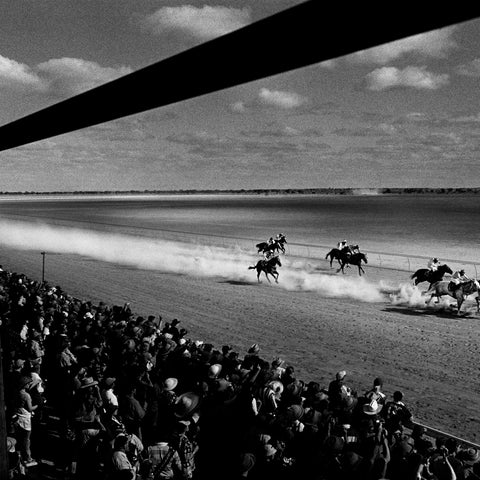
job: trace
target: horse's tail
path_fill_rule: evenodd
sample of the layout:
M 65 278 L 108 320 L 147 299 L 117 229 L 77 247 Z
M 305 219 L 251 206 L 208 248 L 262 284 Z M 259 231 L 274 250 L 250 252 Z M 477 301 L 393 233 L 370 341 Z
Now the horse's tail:
M 325 259 L 327 259 L 330 255 L 331 257 L 332 251 L 330 251 L 326 254 Z
M 417 277 L 417 275 L 418 271 L 417 271 L 411 275 L 410 278 L 413 279 Z
M 255 266 L 249 266 L 248 269 L 254 269 L 257 267 Z

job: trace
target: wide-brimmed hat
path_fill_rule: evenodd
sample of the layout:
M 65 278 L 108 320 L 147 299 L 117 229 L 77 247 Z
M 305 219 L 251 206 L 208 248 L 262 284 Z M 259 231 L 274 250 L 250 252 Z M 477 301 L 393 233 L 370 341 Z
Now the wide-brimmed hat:
M 270 388 L 278 395 L 282 394 L 284 389 L 284 386 L 282 382 L 277 380 L 275 380 L 268 383 L 268 387 Z
M 301 420 L 301 419 L 305 413 L 305 409 L 300 405 L 293 404 L 295 405 L 290 405 L 287 410 L 287 411 L 294 420 Z
M 208 376 L 212 378 L 213 377 L 217 377 L 220 373 L 222 369 L 222 365 L 220 364 L 214 364 L 210 366 L 208 370 Z
M 98 382 L 96 381 L 91 377 L 86 377 L 82 379 L 81 383 L 80 388 L 86 388 L 98 385 Z
M 285 362 L 284 360 L 279 357 L 276 357 L 272 362 L 272 367 L 274 368 L 278 368 L 282 366 Z
M 15 446 L 17 442 L 17 441 L 15 438 L 7 436 L 7 452 L 12 452 L 15 450 Z
M 171 377 L 164 380 L 163 385 L 163 390 L 168 391 L 170 391 L 174 389 L 178 384 L 178 379 L 173 377 Z
M 114 377 L 108 377 L 104 379 L 104 385 L 108 388 L 112 387 L 116 380 L 116 378 Z
M 174 413 L 177 418 L 183 418 L 188 416 L 192 414 L 198 406 L 200 401 L 200 396 L 192 392 L 185 392 L 177 398 L 174 409 Z
M 26 387 L 32 383 L 32 378 L 29 376 L 22 376 L 18 381 L 18 388 L 21 389 L 25 388 Z
M 264 455 L 267 457 L 274 456 L 277 452 L 277 450 L 270 444 L 265 444 L 263 448 Z
M 241 473 L 246 473 L 250 471 L 254 466 L 256 462 L 256 457 L 251 453 L 242 453 L 240 459 L 240 469 Z
M 363 412 L 368 415 L 374 415 L 378 413 L 382 410 L 383 406 L 383 405 L 378 403 L 376 400 L 373 400 L 368 403 L 363 405 Z
M 465 450 L 460 451 L 457 456 L 461 460 L 465 463 L 469 464 L 473 464 L 480 460 L 480 451 L 472 447 Z

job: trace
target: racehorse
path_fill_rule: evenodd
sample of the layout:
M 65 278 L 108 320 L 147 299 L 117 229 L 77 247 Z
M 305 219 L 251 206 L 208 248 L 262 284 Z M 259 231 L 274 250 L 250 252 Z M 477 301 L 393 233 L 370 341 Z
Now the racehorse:
M 448 289 L 449 281 L 439 281 L 430 286 L 426 293 L 431 293 L 431 298 L 425 303 L 429 304 L 434 296 L 437 297 L 438 303 L 440 300 L 440 296 L 449 295 L 457 300 L 458 309 L 457 313 L 459 313 L 462 305 L 466 297 L 472 294 L 477 293 L 476 301 L 477 305 L 477 312 L 480 312 L 480 300 L 478 295 L 480 291 L 480 285 L 477 280 L 470 280 L 459 285 L 453 292 Z
M 342 249 L 334 248 L 329 252 L 327 254 L 325 258 L 326 259 L 330 258 L 330 267 L 332 267 L 333 260 L 337 260 L 340 266 L 341 266 L 341 259 L 343 256 L 347 256 L 354 253 L 354 249 L 358 251 L 358 245 L 350 245 Z
M 445 264 L 443 264 L 438 267 L 436 271 L 432 271 L 428 269 L 421 269 L 417 270 L 414 274 L 412 274 L 410 278 L 415 280 L 414 284 L 417 285 L 422 282 L 428 281 L 430 283 L 429 288 L 435 283 L 442 280 L 445 273 L 453 274 L 453 272 L 449 266 Z
M 261 283 L 260 278 L 260 274 L 263 270 L 268 281 L 271 283 L 268 274 L 272 275 L 278 284 L 279 271 L 278 273 L 276 266 L 282 266 L 282 265 L 278 256 L 274 256 L 267 260 L 259 260 L 256 265 L 247 267 L 250 269 L 257 269 L 257 279 L 259 283 Z
M 284 244 L 288 243 L 287 242 L 285 235 L 279 233 L 280 237 L 274 241 L 277 246 L 277 250 L 281 250 L 284 255 L 286 253 Z
M 337 274 L 341 270 L 344 274 L 344 267 L 349 264 L 358 266 L 359 275 L 361 276 L 362 272 L 365 273 L 361 265 L 362 261 L 366 264 L 368 263 L 367 259 L 367 255 L 362 253 L 357 253 L 349 255 L 340 251 L 340 256 L 339 260 L 340 264 L 340 268 L 337 270 Z
M 283 244 L 276 240 L 274 240 L 273 243 L 269 244 L 268 242 L 262 242 L 255 245 L 257 249 L 257 253 L 264 253 L 270 251 L 273 253 L 281 251 L 283 252 L 281 253 L 285 253 L 285 249 L 283 245 Z M 286 239 L 285 242 L 286 244 Z
M 325 259 L 329 259 L 327 258 L 330 257 L 330 267 L 332 267 L 333 260 L 335 260 L 335 258 L 338 262 L 340 266 L 341 265 L 340 256 L 341 258 L 342 252 L 341 250 L 337 248 L 333 248 L 330 252 L 328 252 L 325 258 Z

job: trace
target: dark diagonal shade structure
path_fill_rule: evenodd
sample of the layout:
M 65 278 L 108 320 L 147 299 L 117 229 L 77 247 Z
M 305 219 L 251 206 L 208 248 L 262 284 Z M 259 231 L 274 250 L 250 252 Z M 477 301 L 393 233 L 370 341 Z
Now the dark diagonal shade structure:
M 480 2 L 458 2 L 430 8 L 421 8 L 418 2 L 383 3 L 381 7 L 375 2 L 355 2 L 352 6 L 341 2 L 326 2 L 311 0 L 181 53 L 0 127 L 0 150 L 4 150 L 156 108 L 348 54 L 402 38 L 480 17 Z

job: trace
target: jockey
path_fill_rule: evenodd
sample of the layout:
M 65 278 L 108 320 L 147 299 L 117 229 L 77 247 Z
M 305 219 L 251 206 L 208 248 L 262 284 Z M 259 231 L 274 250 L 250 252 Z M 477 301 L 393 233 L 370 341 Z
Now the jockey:
M 451 280 L 448 286 L 448 289 L 453 292 L 454 291 L 463 283 L 467 282 L 471 280 L 467 275 L 466 277 L 465 271 L 466 270 L 462 269 L 458 271 L 457 271 L 452 275 Z
M 338 249 L 342 251 L 344 249 L 348 247 L 348 244 L 346 239 L 342 240 L 344 241 L 338 242 L 337 246 L 338 248 Z
M 277 242 L 286 242 L 286 239 L 284 234 L 282 233 L 278 233 L 280 234 L 277 234 L 275 238 Z
M 263 252 L 264 260 L 267 261 L 271 259 L 274 255 L 274 254 L 273 250 L 267 250 Z
M 360 253 L 360 250 L 358 245 L 354 245 L 353 247 L 352 245 L 350 249 L 352 254 L 359 253 Z
M 270 246 L 274 245 L 274 241 L 273 237 L 270 237 L 267 243 L 268 243 L 269 247 Z
M 427 267 L 433 272 L 435 272 L 441 264 L 438 258 L 434 257 L 428 262 Z

